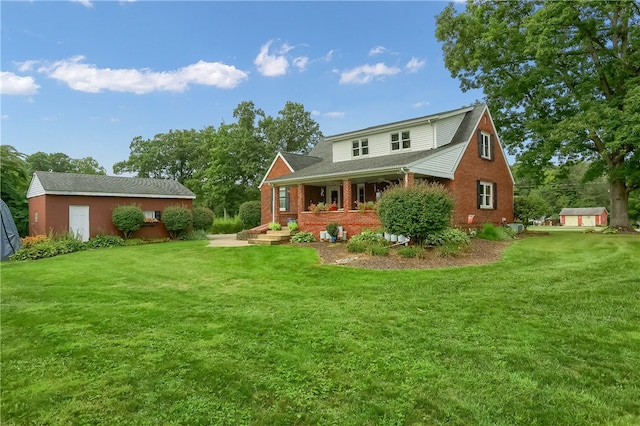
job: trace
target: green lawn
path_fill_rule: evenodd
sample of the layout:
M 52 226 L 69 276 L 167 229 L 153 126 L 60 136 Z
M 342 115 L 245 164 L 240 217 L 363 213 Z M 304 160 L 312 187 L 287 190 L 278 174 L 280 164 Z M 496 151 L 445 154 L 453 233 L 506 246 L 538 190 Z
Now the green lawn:
M 414 271 L 372 271 L 320 265 L 314 249 L 290 246 L 211 248 L 201 241 L 94 250 L 37 261 L 2 264 L 1 313 L 1 424 L 113 424 L 390 425 L 394 424 L 535 425 L 640 425 L 640 236 L 552 232 L 548 236 L 527 238 L 511 244 L 498 264 L 453 269 Z

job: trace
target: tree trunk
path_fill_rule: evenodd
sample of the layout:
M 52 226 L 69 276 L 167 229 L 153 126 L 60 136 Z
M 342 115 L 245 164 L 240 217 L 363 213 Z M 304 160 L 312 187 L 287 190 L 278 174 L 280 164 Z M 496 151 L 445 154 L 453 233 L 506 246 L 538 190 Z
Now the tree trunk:
M 610 215 L 610 221 L 609 226 L 624 230 L 632 230 L 628 214 L 628 194 L 624 178 L 619 179 L 615 179 L 610 182 L 610 206 L 611 210 Z

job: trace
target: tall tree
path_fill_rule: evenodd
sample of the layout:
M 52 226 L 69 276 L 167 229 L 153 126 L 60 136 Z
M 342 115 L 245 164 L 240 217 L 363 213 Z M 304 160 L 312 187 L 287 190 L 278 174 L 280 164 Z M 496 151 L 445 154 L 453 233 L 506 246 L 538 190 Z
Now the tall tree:
M 636 1 L 590 1 L 554 2 L 520 0 L 516 1 L 467 1 L 465 11 L 458 13 L 454 5 L 449 5 L 437 18 L 436 36 L 443 44 L 445 64 L 453 76 L 460 79 L 462 90 L 483 89 L 504 142 L 511 151 L 519 153 L 519 159 L 529 167 L 540 169 L 553 161 L 561 163 L 578 159 L 588 160 L 591 164 L 590 176 L 606 175 L 610 186 L 611 226 L 629 229 L 629 194 L 640 187 L 640 8 Z
M 69 173 L 94 174 L 106 175 L 106 169 L 99 164 L 98 161 L 91 157 L 86 157 L 79 159 L 74 159 L 63 153 L 54 153 L 48 154 L 40 151 L 26 157 L 26 160 L 32 173 L 36 171 L 43 171 Z
M 19 232 L 23 236 L 28 235 L 28 204 L 26 198 L 26 193 L 28 189 L 30 178 L 29 167 L 25 159 L 27 157 L 22 153 L 18 152 L 13 146 L 7 145 L 0 145 L 0 195 L 7 205 L 10 210 Z
M 305 110 L 303 105 L 301 104 L 288 101 L 283 109 L 279 111 L 279 116 L 275 118 L 267 117 L 260 122 L 260 127 L 265 137 L 272 146 L 274 154 L 278 151 L 305 154 L 309 152 L 323 136 L 318 123 L 311 118 L 311 113 Z

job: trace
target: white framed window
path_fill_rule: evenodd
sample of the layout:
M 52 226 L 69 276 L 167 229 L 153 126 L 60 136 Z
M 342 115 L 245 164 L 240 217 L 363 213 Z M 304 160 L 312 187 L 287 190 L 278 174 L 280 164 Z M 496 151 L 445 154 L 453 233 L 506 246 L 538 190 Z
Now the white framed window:
M 356 140 L 352 141 L 352 155 L 353 157 L 364 156 L 368 155 L 369 151 L 368 143 L 368 139 L 359 139 L 361 140 Z
M 357 189 L 357 198 L 360 203 L 364 203 L 365 201 L 365 185 L 363 182 L 362 184 L 358 184 Z
M 480 130 L 478 137 L 479 138 L 478 142 L 479 156 L 485 159 L 492 159 L 491 135 L 488 133 Z
M 490 182 L 478 181 L 478 208 L 483 209 L 494 209 L 495 195 L 495 184 Z
M 160 221 L 161 215 L 161 211 L 143 211 L 144 219 L 145 222 L 156 222 Z
M 289 211 L 290 209 L 290 200 L 289 187 L 287 186 L 282 186 L 284 187 L 279 187 L 279 210 L 282 211 Z
M 391 133 L 391 150 L 393 151 L 405 149 L 409 149 L 411 147 L 410 132 L 408 131 L 401 131 L 403 132 Z

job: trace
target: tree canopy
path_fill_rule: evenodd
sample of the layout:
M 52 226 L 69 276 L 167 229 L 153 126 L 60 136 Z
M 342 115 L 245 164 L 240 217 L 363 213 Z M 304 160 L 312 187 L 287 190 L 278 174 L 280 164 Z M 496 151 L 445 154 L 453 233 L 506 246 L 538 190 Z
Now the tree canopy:
M 40 151 L 25 157 L 31 173 L 38 171 L 89 174 L 106 175 L 106 169 L 99 164 L 98 161 L 91 157 L 86 157 L 78 159 L 74 159 L 63 153 L 52 153 L 48 154 Z
M 28 189 L 30 176 L 28 164 L 25 160 L 25 154 L 18 152 L 13 146 L 7 145 L 0 145 L 0 157 L 1 161 L 0 174 L 0 194 L 10 210 L 19 232 L 23 236 L 28 235 L 28 204 L 26 198 L 26 193 Z
M 437 18 L 436 36 L 443 44 L 445 64 L 453 76 L 459 78 L 463 90 L 482 89 L 500 132 L 502 141 L 529 170 L 539 170 L 553 163 L 570 164 L 577 160 L 587 160 L 592 165 L 587 175 L 594 178 L 605 175 L 610 185 L 611 226 L 629 228 L 629 194 L 640 187 L 640 9 L 639 3 L 622 1 L 590 2 L 586 1 L 552 2 L 519 0 L 507 2 L 489 1 L 467 2 L 465 11 L 458 12 L 455 5 L 449 5 Z

